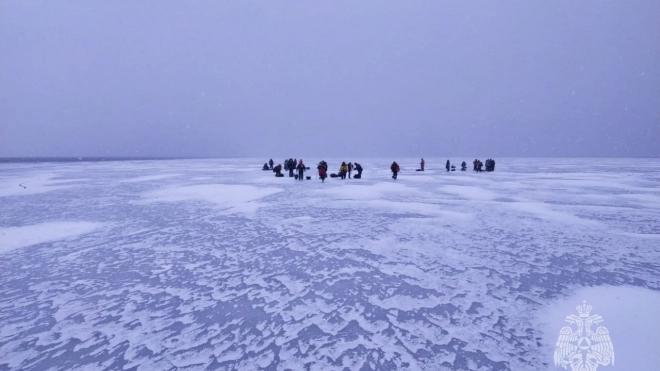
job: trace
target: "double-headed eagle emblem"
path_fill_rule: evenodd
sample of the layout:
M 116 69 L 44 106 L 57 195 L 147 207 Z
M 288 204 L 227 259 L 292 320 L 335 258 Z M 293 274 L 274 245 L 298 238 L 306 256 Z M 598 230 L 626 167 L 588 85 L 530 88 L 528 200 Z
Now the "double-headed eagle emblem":
M 613 346 L 608 329 L 602 326 L 598 326 L 595 332 L 592 329 L 592 325 L 597 325 L 605 320 L 599 315 L 590 315 L 593 306 L 588 305 L 583 300 L 583 304 L 576 306 L 579 316 L 571 315 L 567 316 L 565 321 L 576 326 L 575 332 L 571 326 L 564 326 L 561 330 L 555 347 L 554 358 L 555 364 L 566 369 L 569 365 L 573 371 L 595 371 L 599 365 L 605 366 L 610 364 L 614 364 L 614 355 Z

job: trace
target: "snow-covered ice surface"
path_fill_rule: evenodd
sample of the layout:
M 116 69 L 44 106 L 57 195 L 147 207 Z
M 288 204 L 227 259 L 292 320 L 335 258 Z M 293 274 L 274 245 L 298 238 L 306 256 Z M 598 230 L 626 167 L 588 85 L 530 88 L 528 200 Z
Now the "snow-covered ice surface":
M 555 370 L 552 353 L 562 321 L 583 299 L 594 303 L 594 312 L 603 315 L 614 342 L 617 370 L 640 358 L 655 370 L 660 362 L 656 351 L 635 355 L 628 329 L 635 324 L 653 350 L 658 338 L 638 315 L 660 312 L 660 161 L 648 159 L 498 159 L 495 173 L 444 172 L 444 159 L 427 159 L 428 172 L 415 172 L 417 160 L 401 160 L 402 172 L 396 181 L 389 178 L 389 160 L 358 161 L 366 168 L 362 180 L 325 180 L 297 181 L 261 170 L 262 160 L 196 160 L 0 165 L 0 369 L 53 370 L 101 369 L 182 370 L 208 369 L 331 370 Z M 333 173 L 341 161 L 329 161 Z M 621 307 L 635 299 L 639 305 Z M 603 292 L 615 293 L 608 301 Z

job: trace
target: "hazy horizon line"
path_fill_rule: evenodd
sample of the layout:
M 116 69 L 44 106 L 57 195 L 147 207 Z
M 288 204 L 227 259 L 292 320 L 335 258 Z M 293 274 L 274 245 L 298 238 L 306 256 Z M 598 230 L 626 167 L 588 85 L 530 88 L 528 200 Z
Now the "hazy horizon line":
M 189 156 L 177 156 L 173 157 L 159 156 L 7 156 L 5 157 L 0 157 L 0 163 L 44 162 L 93 162 L 116 161 L 152 161 L 175 160 L 207 160 L 220 159 L 224 160 L 239 159 L 263 159 L 263 157 L 249 157 Z M 618 157 L 596 156 L 581 156 L 577 157 L 567 156 L 504 156 L 500 157 L 494 156 L 487 156 L 491 158 L 508 159 L 514 158 L 537 159 L 658 159 L 659 157 Z M 327 157 L 319 156 L 304 156 L 307 157 L 332 159 L 346 157 L 358 157 L 364 159 L 382 159 L 388 157 L 380 156 L 369 157 L 355 156 L 344 156 L 340 157 L 332 156 Z M 472 156 L 457 156 L 437 156 L 419 157 L 428 159 L 439 158 L 447 158 L 451 160 L 453 158 L 472 158 Z M 403 156 L 393 157 L 396 162 L 396 158 L 403 159 L 419 158 L 417 157 Z M 267 161 L 271 158 L 264 158 Z

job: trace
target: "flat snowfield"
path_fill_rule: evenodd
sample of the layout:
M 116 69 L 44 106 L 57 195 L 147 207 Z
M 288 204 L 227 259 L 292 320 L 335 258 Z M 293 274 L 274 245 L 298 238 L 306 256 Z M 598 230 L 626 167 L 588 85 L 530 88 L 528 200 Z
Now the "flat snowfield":
M 613 342 L 616 370 L 657 370 L 660 365 L 660 176 L 658 159 L 498 159 L 494 173 L 445 172 L 445 159 L 427 159 L 427 172 L 416 172 L 418 159 L 399 160 L 402 170 L 397 180 L 390 179 L 389 160 L 359 160 L 365 169 L 362 180 L 318 179 L 314 170 L 319 159 L 309 159 L 311 180 L 298 181 L 260 170 L 266 159 L 0 164 L 0 370 L 178 370 L 559 370 L 552 355 L 564 320 L 585 300 L 604 321 Z M 330 173 L 337 171 L 342 160 L 328 160 Z

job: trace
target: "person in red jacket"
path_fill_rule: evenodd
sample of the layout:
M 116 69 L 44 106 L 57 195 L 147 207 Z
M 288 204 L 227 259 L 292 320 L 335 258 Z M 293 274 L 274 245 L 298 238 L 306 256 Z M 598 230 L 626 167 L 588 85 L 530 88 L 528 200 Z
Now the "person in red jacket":
M 394 161 L 391 166 L 390 168 L 393 174 L 392 177 L 393 179 L 397 179 L 397 175 L 400 170 L 400 168 L 398 164 Z
M 319 166 L 318 168 L 318 172 L 320 179 L 321 179 L 323 183 L 324 181 L 327 176 L 327 171 L 325 167 L 323 166 Z

